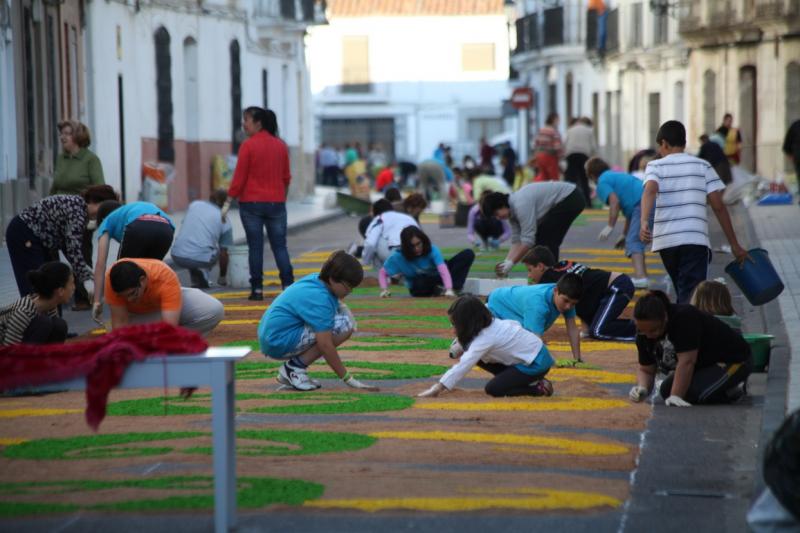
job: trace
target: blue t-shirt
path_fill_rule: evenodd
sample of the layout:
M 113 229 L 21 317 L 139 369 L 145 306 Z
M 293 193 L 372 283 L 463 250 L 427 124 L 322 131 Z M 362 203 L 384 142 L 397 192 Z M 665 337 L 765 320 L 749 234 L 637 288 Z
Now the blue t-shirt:
M 403 255 L 401 250 L 395 250 L 384 263 L 383 267 L 390 277 L 401 273 L 404 277 L 406 286 L 410 288 L 412 279 L 421 275 L 432 275 L 438 273 L 437 266 L 444 263 L 443 257 L 439 249 L 436 245 L 431 245 L 431 253 L 409 260 Z
M 97 232 L 98 238 L 107 232 L 116 241 L 121 242 L 123 237 L 126 226 L 141 216 L 146 215 L 158 215 L 166 219 L 174 229 L 174 225 L 168 216 L 159 208 L 154 204 L 147 202 L 134 202 L 123 205 L 109 214 L 103 221 L 98 228 Z
M 597 195 L 604 203 L 608 204 L 608 198 L 612 192 L 617 195 L 621 209 L 625 217 L 629 219 L 632 215 L 634 208 L 640 203 L 643 190 L 643 182 L 634 176 L 626 173 L 607 170 L 600 175 L 596 190 Z
M 553 294 L 556 284 L 537 284 L 529 286 L 521 286 L 503 287 L 492 291 L 489 296 L 488 307 L 492 314 L 497 318 L 514 320 L 520 323 L 523 328 L 540 336 L 549 328 L 560 314 L 553 301 Z M 576 316 L 576 312 L 574 308 L 564 313 L 564 318 L 572 318 Z
M 339 306 L 338 298 L 319 277 L 318 272 L 304 277 L 288 287 L 273 301 L 262 317 L 258 329 L 258 337 L 262 353 L 275 357 L 279 357 L 293 350 L 299 342 L 304 326 L 308 325 L 313 332 L 332 331 L 334 324 L 334 318 Z

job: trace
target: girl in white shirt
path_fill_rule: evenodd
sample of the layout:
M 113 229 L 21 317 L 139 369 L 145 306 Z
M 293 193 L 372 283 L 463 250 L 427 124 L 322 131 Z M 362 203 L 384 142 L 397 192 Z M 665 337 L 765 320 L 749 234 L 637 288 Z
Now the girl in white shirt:
M 486 306 L 475 296 L 462 296 L 452 304 L 447 313 L 456 333 L 450 352 L 450 358 L 460 358 L 458 362 L 440 378 L 439 382 L 417 396 L 422 397 L 434 397 L 445 391 L 451 391 L 462 378 L 476 365 L 495 376 L 485 385 L 485 392 L 492 397 L 513 396 L 551 396 L 553 392 L 552 383 L 544 377 L 554 362 L 542 340 L 534 334 L 522 328 L 519 322 L 494 318 Z

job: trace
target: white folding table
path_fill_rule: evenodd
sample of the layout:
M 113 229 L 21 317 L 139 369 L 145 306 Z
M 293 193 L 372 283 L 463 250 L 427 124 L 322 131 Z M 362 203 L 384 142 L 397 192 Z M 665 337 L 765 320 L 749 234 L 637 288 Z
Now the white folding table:
M 146 360 L 130 364 L 117 388 L 185 387 L 210 386 L 212 391 L 212 422 L 215 518 L 215 533 L 224 533 L 236 525 L 236 468 L 235 445 L 235 386 L 234 363 L 252 351 L 247 347 L 211 347 L 203 354 L 171 356 L 152 356 Z M 84 377 L 69 381 L 38 386 L 37 390 L 85 390 L 86 382 Z

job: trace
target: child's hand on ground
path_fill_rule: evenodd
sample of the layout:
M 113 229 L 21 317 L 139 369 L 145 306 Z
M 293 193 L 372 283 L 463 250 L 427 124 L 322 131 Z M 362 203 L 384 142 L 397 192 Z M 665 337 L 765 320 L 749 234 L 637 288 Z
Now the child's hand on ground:
M 636 402 L 640 402 L 647 397 L 648 393 L 648 389 L 639 385 L 635 385 L 637 386 L 632 387 L 629 393 L 629 397 L 631 401 Z
M 625 244 L 626 239 L 626 235 L 622 234 L 617 240 L 614 245 L 615 250 L 616 249 L 623 249 Z
M 421 393 L 416 396 L 422 398 L 431 397 L 436 397 L 445 390 L 444 386 L 437 382 L 432 386 L 428 389 Z
M 495 271 L 497 276 L 501 278 L 505 278 L 514 266 L 514 262 L 508 259 L 496 264 Z
M 368 385 L 361 382 L 348 374 L 343 379 L 345 384 L 352 388 L 362 390 L 370 391 L 375 392 L 379 391 L 379 388 L 374 386 Z
M 671 395 L 665 400 L 665 405 L 669 406 L 678 407 L 691 407 L 691 404 L 679 396 Z
M 380 297 L 383 298 L 389 298 L 391 295 L 391 293 L 389 289 L 387 288 L 388 289 L 383 289 L 380 293 Z
M 613 231 L 614 227 L 610 225 L 607 225 L 602 229 L 598 235 L 597 239 L 600 240 L 604 240 L 608 239 L 608 238 Z

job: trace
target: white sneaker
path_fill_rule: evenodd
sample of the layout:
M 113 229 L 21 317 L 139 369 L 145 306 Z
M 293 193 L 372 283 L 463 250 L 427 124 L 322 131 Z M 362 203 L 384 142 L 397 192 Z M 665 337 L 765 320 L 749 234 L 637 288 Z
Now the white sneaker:
M 307 391 L 316 390 L 320 386 L 314 384 L 309 378 L 306 371 L 289 367 L 287 364 L 283 364 L 278 370 L 277 381 L 282 384 L 290 386 L 301 391 Z
M 648 288 L 649 282 L 648 278 L 632 278 L 632 280 L 633 284 L 636 289 L 644 289 Z

